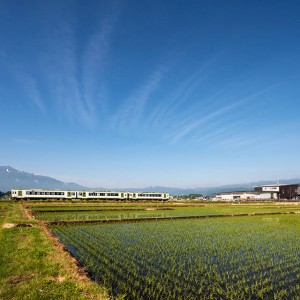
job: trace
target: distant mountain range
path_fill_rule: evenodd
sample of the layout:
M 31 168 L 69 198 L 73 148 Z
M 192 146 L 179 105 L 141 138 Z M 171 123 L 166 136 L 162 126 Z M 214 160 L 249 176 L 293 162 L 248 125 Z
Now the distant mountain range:
M 15 188 L 33 189 L 34 188 L 53 189 L 74 190 L 85 190 L 89 189 L 102 190 L 111 190 L 100 187 L 94 188 L 82 186 L 75 183 L 66 183 L 50 177 L 38 175 L 17 170 L 9 166 L 0 166 L 0 191 L 5 192 Z M 182 188 L 176 188 L 157 186 L 153 186 L 142 188 L 132 188 L 112 189 L 115 191 L 139 191 L 144 192 L 146 191 L 167 192 L 173 195 L 200 194 L 207 196 L 216 193 L 234 191 L 245 191 L 252 190 L 254 186 L 258 186 L 266 184 L 271 184 L 275 183 L 274 181 L 267 180 L 263 181 L 253 182 L 238 184 L 233 184 L 214 187 L 203 187 L 186 189 Z M 300 183 L 300 179 L 292 179 L 288 180 L 280 180 L 280 184 L 296 183 Z
M 85 189 L 87 188 L 75 183 L 65 183 L 50 177 L 38 175 L 17 170 L 9 166 L 0 166 L 0 190 L 5 192 L 10 190 L 13 188 L 22 188 L 27 189 L 32 188 L 55 189 L 59 189 L 76 190 Z

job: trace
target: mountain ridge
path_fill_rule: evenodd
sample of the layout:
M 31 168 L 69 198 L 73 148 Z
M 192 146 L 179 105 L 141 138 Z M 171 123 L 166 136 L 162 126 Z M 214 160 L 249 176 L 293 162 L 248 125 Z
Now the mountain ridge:
M 35 175 L 35 174 L 17 170 L 10 166 L 0 166 L 0 191 L 5 192 L 14 188 L 33 189 L 37 188 L 48 189 L 80 190 L 86 190 L 90 189 L 101 190 L 113 190 L 100 187 L 95 188 L 83 186 L 75 183 L 68 183 L 43 175 Z M 275 181 L 269 180 L 262 180 L 260 181 L 234 184 L 230 184 L 212 187 L 184 188 L 178 188 L 158 186 L 151 186 L 143 188 L 115 188 L 114 191 L 123 191 L 152 192 L 167 192 L 172 195 L 193 194 L 202 194 L 206 196 L 216 193 L 235 191 L 246 191 L 251 189 L 255 186 L 260 186 L 260 185 L 276 183 Z M 294 178 L 296 179 L 281 180 L 280 183 L 299 183 L 300 179 Z
M 50 177 L 42 175 L 35 175 L 35 174 L 17 170 L 10 166 L 0 166 L 0 191 L 7 191 L 13 188 L 22 188 L 26 189 L 31 188 L 57 189 L 73 189 L 75 190 L 86 189 L 86 187 L 79 185 L 75 183 L 66 183 Z

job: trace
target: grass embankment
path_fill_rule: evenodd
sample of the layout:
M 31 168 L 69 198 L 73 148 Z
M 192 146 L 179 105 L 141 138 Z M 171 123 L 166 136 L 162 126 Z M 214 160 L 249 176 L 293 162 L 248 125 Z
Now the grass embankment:
M 104 290 L 85 276 L 84 272 L 77 267 L 75 261 L 71 259 L 70 255 L 64 251 L 62 247 L 58 247 L 54 239 L 49 238 L 46 231 L 39 225 L 38 221 L 30 218 L 20 203 L 8 202 L 0 202 L 0 300 L 10 299 L 108 299 Z M 20 226 L 22 224 L 26 224 L 32 227 L 14 227 L 14 225 Z

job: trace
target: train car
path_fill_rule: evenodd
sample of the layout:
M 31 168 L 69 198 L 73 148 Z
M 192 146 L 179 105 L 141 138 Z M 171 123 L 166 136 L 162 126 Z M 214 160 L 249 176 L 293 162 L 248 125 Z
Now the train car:
M 128 196 L 128 194 L 127 192 L 123 192 L 103 191 L 79 191 L 77 194 L 77 198 L 80 199 L 85 199 L 90 200 L 94 199 L 101 200 L 127 200 Z
M 132 200 L 158 200 L 165 201 L 169 200 L 169 193 L 150 192 L 149 192 L 130 192 L 129 195 L 129 199 Z
M 48 199 L 66 199 L 95 200 L 156 200 L 165 201 L 169 200 L 169 193 L 149 192 L 125 192 L 103 191 L 90 190 L 82 191 L 54 190 L 35 189 L 11 189 L 11 195 L 13 199 L 25 199 L 23 200 L 39 199 L 43 200 Z
M 13 189 L 12 188 L 11 193 L 12 198 L 17 199 L 25 199 L 23 200 L 30 199 L 76 199 L 77 195 L 77 192 L 75 191 L 54 190 L 34 189 Z

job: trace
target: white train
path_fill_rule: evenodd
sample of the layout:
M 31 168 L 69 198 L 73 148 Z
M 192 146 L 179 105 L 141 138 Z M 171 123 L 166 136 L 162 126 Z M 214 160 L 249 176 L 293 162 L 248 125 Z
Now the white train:
M 81 191 L 59 190 L 33 189 L 11 189 L 11 197 L 14 199 L 34 200 L 35 199 L 79 199 L 94 200 L 92 199 L 101 200 L 162 200 L 164 201 L 169 200 L 169 193 L 151 192 L 125 192 L 103 191 L 99 191 L 91 190 Z

